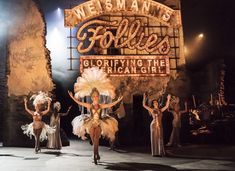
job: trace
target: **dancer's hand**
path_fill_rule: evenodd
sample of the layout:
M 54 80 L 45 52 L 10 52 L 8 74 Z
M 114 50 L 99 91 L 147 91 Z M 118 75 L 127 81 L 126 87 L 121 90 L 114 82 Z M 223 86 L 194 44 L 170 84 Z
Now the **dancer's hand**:
M 171 94 L 168 94 L 167 97 L 168 100 L 172 99 L 171 98 Z
M 145 92 L 143 95 L 143 105 L 145 105 L 146 100 L 147 96 Z
M 48 104 L 51 104 L 51 100 L 49 99 L 47 100 Z
M 69 106 L 68 110 L 69 112 L 72 107 L 72 104 L 71 106 Z
M 72 105 L 70 106 L 69 107 L 65 115 L 65 116 L 69 114 L 70 110 L 72 107 Z
M 143 99 L 144 101 L 147 97 L 146 93 L 144 93 L 143 95 Z
M 27 98 L 24 98 L 24 103 L 27 103 Z
M 68 90 L 68 95 L 69 93 L 70 97 L 73 97 L 73 93 L 72 92 Z
M 123 96 L 120 96 L 118 99 L 118 101 L 121 101 L 123 98 Z

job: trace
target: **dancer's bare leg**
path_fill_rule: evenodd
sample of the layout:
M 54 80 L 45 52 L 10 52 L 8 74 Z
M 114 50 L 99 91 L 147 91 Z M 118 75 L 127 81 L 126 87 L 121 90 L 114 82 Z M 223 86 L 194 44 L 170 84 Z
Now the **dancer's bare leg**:
M 91 140 L 93 145 L 93 153 L 94 163 L 97 164 L 96 156 L 95 145 L 95 128 L 93 127 L 91 127 L 89 131 Z
M 40 135 L 42 131 L 42 128 L 38 128 L 40 129 L 34 129 L 35 141 L 35 153 L 39 153 L 37 152 L 40 151 Z
M 35 129 L 33 129 L 35 141 L 35 153 L 39 152 L 37 150 L 37 143 L 38 145 L 37 140 L 37 130 Z
M 37 130 L 37 140 L 38 140 L 37 142 L 38 144 L 37 143 L 38 151 L 41 151 L 40 146 L 40 137 L 42 130 L 42 128 L 41 128 Z
M 95 139 L 94 150 L 96 155 L 96 159 L 99 160 L 100 159 L 99 150 L 99 141 L 101 134 L 101 129 L 98 125 L 98 127 L 96 127 L 95 132 L 95 137 L 94 141 Z

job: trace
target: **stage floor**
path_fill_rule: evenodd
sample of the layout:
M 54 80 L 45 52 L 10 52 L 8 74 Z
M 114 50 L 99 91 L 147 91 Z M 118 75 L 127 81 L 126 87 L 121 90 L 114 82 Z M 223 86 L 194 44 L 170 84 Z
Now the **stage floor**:
M 217 160 L 213 159 L 187 158 L 182 156 L 180 157 L 153 157 L 143 148 L 134 148 L 130 150 L 123 150 L 112 151 L 105 147 L 100 147 L 100 151 L 101 159 L 100 163 L 96 166 L 92 161 L 92 147 L 89 143 L 85 141 L 72 140 L 70 147 L 64 147 L 61 151 L 57 151 L 45 149 L 42 149 L 42 152 L 38 154 L 34 154 L 33 148 L 22 148 L 4 147 L 0 147 L 0 170 L 3 171 L 63 171 L 71 171 L 110 170 L 147 170 L 170 171 L 184 170 L 185 171 L 202 171 L 235 170 L 235 161 L 224 159 Z

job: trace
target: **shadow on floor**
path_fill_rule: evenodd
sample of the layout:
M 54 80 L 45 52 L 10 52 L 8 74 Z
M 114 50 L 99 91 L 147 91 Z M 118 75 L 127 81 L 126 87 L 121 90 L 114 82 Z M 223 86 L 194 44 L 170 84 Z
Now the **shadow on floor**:
M 0 157 L 14 157 L 19 158 L 23 158 L 25 157 L 19 156 L 18 156 L 10 154 L 0 154 Z
M 41 154 L 55 155 L 54 156 L 56 157 L 65 156 L 69 156 L 84 157 L 91 157 L 91 155 L 81 155 L 73 153 L 62 153 L 59 151 L 44 151 L 46 152 L 41 152 Z
M 183 146 L 179 148 L 169 147 L 168 146 L 166 150 L 169 157 L 185 158 L 194 159 L 203 159 L 222 160 L 235 161 L 235 146 L 215 145 L 190 145 L 186 146 Z
M 121 171 L 128 170 L 130 171 L 135 170 L 133 171 L 145 170 L 162 171 L 177 171 L 177 169 L 172 167 L 158 164 L 148 163 L 142 163 L 128 162 L 112 163 L 108 163 L 102 162 L 98 165 L 106 166 L 105 169 L 110 170 L 123 170 Z
M 128 151 L 120 149 L 114 148 L 116 149 L 110 149 L 108 150 L 113 151 L 119 153 L 130 153 Z

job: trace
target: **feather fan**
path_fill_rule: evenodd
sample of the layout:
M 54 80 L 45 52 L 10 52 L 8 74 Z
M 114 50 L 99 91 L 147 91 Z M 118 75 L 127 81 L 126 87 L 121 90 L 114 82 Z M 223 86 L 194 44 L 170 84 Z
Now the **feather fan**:
M 47 102 L 49 99 L 51 101 L 52 100 L 48 95 L 47 93 L 41 91 L 39 92 L 37 93 L 39 94 L 35 94 L 30 97 L 30 100 L 33 100 L 33 105 L 35 106 L 37 104 L 43 104 Z
M 75 82 L 74 87 L 75 97 L 77 98 L 81 97 L 90 96 L 90 94 L 93 88 L 97 88 L 100 94 L 102 95 L 109 96 L 112 98 L 116 97 L 115 96 L 115 88 L 111 83 L 110 79 L 108 77 L 107 79 L 107 74 L 101 69 L 100 69 L 97 67 L 94 67 L 85 69 L 81 77 L 78 77 L 76 83 Z

